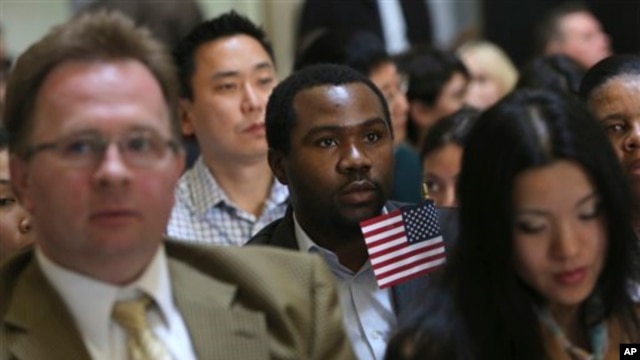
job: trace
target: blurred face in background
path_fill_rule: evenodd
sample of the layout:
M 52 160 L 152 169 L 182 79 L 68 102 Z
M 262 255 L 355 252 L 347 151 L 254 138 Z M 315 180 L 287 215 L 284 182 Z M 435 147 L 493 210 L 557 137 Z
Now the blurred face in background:
M 607 250 L 607 236 L 605 226 L 605 217 L 602 211 L 598 194 L 583 168 L 572 162 L 561 160 L 546 166 L 526 170 L 517 176 L 514 185 L 514 201 L 515 217 L 513 233 L 515 264 L 516 271 L 521 279 L 547 301 L 552 314 L 557 314 L 580 306 L 593 291 L 602 270 Z
M 559 27 L 559 34 L 558 39 L 554 41 L 549 45 L 548 49 L 550 53 L 562 53 L 572 58 L 582 65 L 587 70 L 596 63 L 612 54 L 609 37 L 602 29 L 601 24 L 591 13 L 584 11 L 569 14 L 565 16 L 560 20 Z
M 4 259 L 15 253 L 16 251 L 32 242 L 30 234 L 30 220 L 27 212 L 19 203 L 11 187 L 9 177 L 9 159 L 8 150 L 0 150 L 0 260 Z
M 393 62 L 386 62 L 374 69 L 369 75 L 370 80 L 381 90 L 387 102 L 390 111 L 392 124 L 394 135 L 394 144 L 402 143 L 406 138 L 406 124 L 408 116 L 409 105 L 406 97 L 407 85 L 408 85 L 406 76 L 399 74 L 395 65 Z
M 425 156 L 423 160 L 423 164 L 424 174 L 423 178 L 429 192 L 429 195 L 434 201 L 437 206 L 442 206 L 449 207 L 457 205 L 455 191 L 458 175 L 460 171 L 463 147 L 453 143 L 448 143 Z
M 468 80 L 461 72 L 456 72 L 451 77 L 443 86 L 437 98 L 431 106 L 425 104 L 418 100 L 411 101 L 411 112 L 412 118 L 418 126 L 425 133 L 430 128 L 439 120 L 457 111 L 463 107 L 466 95 L 468 84 Z
M 469 105 L 479 110 L 483 110 L 491 106 L 504 96 L 505 90 L 500 82 L 488 71 L 483 62 L 476 59 L 475 53 L 468 53 L 461 58 L 470 73 L 471 77 L 465 98 L 465 102 Z

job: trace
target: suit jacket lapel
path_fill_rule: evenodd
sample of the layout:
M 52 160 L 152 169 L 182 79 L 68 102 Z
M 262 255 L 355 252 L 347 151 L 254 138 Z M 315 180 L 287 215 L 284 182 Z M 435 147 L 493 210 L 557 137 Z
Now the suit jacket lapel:
M 184 264 L 177 260 L 169 259 L 169 266 L 174 298 L 188 329 L 195 352 L 199 359 L 223 359 L 234 358 L 269 359 L 269 343 L 266 320 L 262 314 L 254 312 L 238 307 L 234 307 L 234 299 L 238 290 L 236 286 L 215 280 Z
M 11 302 L 8 306 L 4 321 L 14 326 L 16 335 L 8 337 L 10 352 L 18 359 L 91 359 L 88 352 L 70 314 L 62 300 L 45 278 L 35 261 L 31 259 L 17 282 Z
M 275 229 L 272 237 L 273 241 L 273 245 L 288 249 L 299 250 L 299 247 L 295 235 L 293 213 L 291 206 L 289 206 L 285 215 Z

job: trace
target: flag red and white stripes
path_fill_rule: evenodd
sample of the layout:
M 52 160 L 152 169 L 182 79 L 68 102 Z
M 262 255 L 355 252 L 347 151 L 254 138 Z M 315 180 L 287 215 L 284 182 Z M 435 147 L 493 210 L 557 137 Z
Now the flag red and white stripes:
M 408 206 L 360 223 L 368 250 L 370 259 L 379 287 L 384 288 L 396 285 L 431 272 L 442 266 L 446 261 L 446 256 L 444 244 L 439 227 L 436 211 L 432 200 L 427 200 L 422 205 Z

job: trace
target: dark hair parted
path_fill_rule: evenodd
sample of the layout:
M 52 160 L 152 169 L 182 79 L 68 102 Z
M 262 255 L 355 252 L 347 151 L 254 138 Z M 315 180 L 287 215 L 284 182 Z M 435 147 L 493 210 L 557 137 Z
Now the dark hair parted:
M 426 136 L 420 152 L 420 158 L 423 162 L 425 157 L 448 144 L 455 144 L 464 148 L 468 134 L 480 115 L 480 111 L 470 107 L 464 107 L 450 115 L 445 117 L 436 123 L 429 131 Z
M 354 69 L 368 76 L 381 64 L 393 61 L 386 51 L 384 44 L 380 38 L 370 32 L 336 29 L 325 29 L 316 36 L 311 43 L 304 48 L 296 59 L 294 66 L 294 71 L 310 65 L 322 63 L 331 63 L 345 65 Z
M 519 79 L 516 86 L 517 88 L 548 89 L 569 93 L 574 95 L 578 94 L 580 83 L 584 74 L 584 70 L 577 62 L 565 55 L 559 54 L 541 56 L 536 58 L 527 64 L 521 69 Z
M 428 46 L 419 46 L 399 56 L 397 59 L 400 70 L 408 75 L 409 79 L 409 87 L 407 93 L 407 98 L 409 101 L 418 100 L 426 105 L 431 106 L 434 104 L 440 95 L 445 85 L 455 74 L 460 73 L 468 80 L 470 79 L 470 74 L 464 64 L 454 53 L 444 51 Z
M 173 56 L 177 67 L 180 86 L 180 96 L 189 99 L 193 100 L 193 92 L 191 86 L 191 79 L 195 71 L 195 55 L 199 47 L 207 43 L 226 37 L 237 35 L 246 35 L 256 40 L 268 54 L 272 62 L 275 64 L 275 59 L 271 43 L 269 42 L 263 29 L 255 24 L 248 18 L 239 14 L 234 11 L 230 11 L 210 20 L 205 21 L 195 26 L 189 34 L 185 36 L 179 44 L 173 51 Z
M 69 62 L 100 62 L 137 61 L 144 65 L 156 79 L 167 103 L 173 136 L 180 143 L 180 126 L 177 114 L 177 83 L 174 66 L 168 53 L 161 43 L 154 39 L 147 29 L 137 27 L 130 19 L 117 12 L 97 11 L 99 12 L 84 14 L 62 25 L 56 27 L 42 39 L 27 49 L 25 53 L 19 57 L 9 77 L 6 96 L 6 105 L 3 118 L 10 136 L 9 146 L 12 153 L 24 156 L 26 151 L 28 139 L 33 127 L 33 113 L 38 94 L 45 79 L 56 67 Z
M 366 75 L 343 65 L 329 64 L 318 64 L 306 67 L 292 74 L 275 87 L 267 103 L 265 119 L 266 127 L 266 135 L 269 148 L 287 155 L 290 151 L 291 131 L 296 123 L 296 115 L 293 104 L 297 94 L 308 89 L 321 86 L 337 86 L 360 83 L 371 89 L 377 97 L 384 112 L 384 119 L 392 132 L 389 110 L 384 97 L 376 85 L 371 82 Z
M 462 167 L 458 182 L 460 237 L 446 268 L 441 287 L 452 296 L 453 312 L 446 316 L 447 327 L 437 328 L 428 319 L 431 314 L 423 313 L 411 321 L 415 336 L 407 338 L 414 343 L 416 358 L 429 358 L 428 347 L 421 349 L 422 339 L 438 331 L 448 331 L 450 336 L 438 335 L 452 340 L 459 359 L 542 359 L 547 358 L 534 305 L 544 305 L 545 300 L 519 278 L 514 267 L 513 229 L 515 220 L 513 194 L 516 177 L 524 171 L 546 166 L 562 159 L 580 166 L 590 179 L 599 197 L 606 221 L 607 249 L 604 265 L 595 287 L 579 311 L 581 324 L 586 328 L 606 319 L 615 318 L 622 324 L 622 330 L 634 340 L 640 335 L 639 322 L 628 288 L 628 280 L 638 279 L 638 268 L 634 261 L 639 252 L 639 244 L 632 228 L 629 189 L 615 155 L 600 125 L 577 98 L 555 92 L 538 90 L 517 90 L 481 116 L 469 135 L 463 156 Z M 439 304 L 439 308 L 448 311 L 438 296 L 430 296 L 426 308 Z
M 446 84 L 453 78 L 455 74 L 462 74 L 467 81 L 471 80 L 470 74 L 461 60 L 453 52 L 447 52 L 428 46 L 420 46 L 414 48 L 408 52 L 401 55 L 397 58 L 398 66 L 401 72 L 407 74 L 409 82 L 408 90 L 406 95 L 409 102 L 418 101 L 428 107 L 432 107 L 440 96 Z M 407 122 L 407 136 L 412 143 L 417 144 L 418 140 L 419 132 L 415 121 L 410 118 Z
M 534 45 L 537 53 L 543 55 L 549 43 L 558 40 L 562 40 L 562 35 L 560 27 L 560 24 L 564 17 L 576 13 L 591 12 L 587 5 L 580 1 L 571 1 L 561 3 L 553 7 L 549 10 L 536 22 L 534 30 Z
M 598 88 L 603 85 L 611 79 L 623 76 L 640 76 L 640 55 L 620 54 L 611 56 L 600 61 L 587 71 L 582 80 L 580 85 L 579 94 L 582 99 L 587 101 L 594 91 Z

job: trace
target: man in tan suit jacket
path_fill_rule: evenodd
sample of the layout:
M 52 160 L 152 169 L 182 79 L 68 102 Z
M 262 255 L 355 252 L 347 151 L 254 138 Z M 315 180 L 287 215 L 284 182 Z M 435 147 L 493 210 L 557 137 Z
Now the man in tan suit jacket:
M 0 264 L 0 359 L 126 359 L 135 352 L 156 359 L 150 349 L 174 359 L 353 359 L 341 325 L 341 315 L 333 279 L 319 258 L 276 250 L 204 248 L 164 240 L 163 234 L 174 199 L 173 190 L 184 166 L 184 151 L 180 142 L 174 70 L 169 57 L 154 39 L 121 15 L 98 13 L 79 17 L 55 29 L 20 57 L 9 80 L 4 118 L 10 135 L 11 182 L 33 220 L 35 246 Z M 137 304 L 136 329 L 118 315 L 122 303 Z

